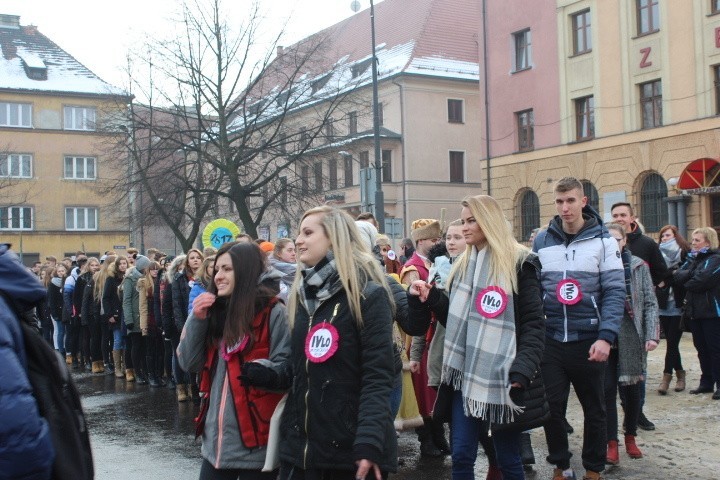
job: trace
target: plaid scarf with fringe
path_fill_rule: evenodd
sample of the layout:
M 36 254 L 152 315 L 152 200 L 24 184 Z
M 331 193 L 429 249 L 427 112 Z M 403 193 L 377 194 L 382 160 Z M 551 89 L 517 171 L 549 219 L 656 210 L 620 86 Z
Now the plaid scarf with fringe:
M 487 420 L 491 423 L 509 423 L 514 421 L 514 415 L 521 412 L 522 408 L 513 403 L 509 395 L 509 371 L 516 354 L 515 316 L 512 292 L 507 292 L 507 306 L 500 315 L 492 319 L 481 315 L 475 307 L 475 301 L 479 293 L 488 286 L 490 260 L 486 247 L 479 251 L 473 247 L 463 279 L 456 275 L 451 287 L 450 304 L 447 319 L 441 382 L 451 385 L 454 389 L 462 392 L 465 416 Z

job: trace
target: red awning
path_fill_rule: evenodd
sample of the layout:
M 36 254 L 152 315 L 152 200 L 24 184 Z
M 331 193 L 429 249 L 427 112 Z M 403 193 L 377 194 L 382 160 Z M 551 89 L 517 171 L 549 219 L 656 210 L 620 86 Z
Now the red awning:
M 687 165 L 681 174 L 676 188 L 680 190 L 687 190 L 699 188 L 709 187 L 714 185 L 720 176 L 720 168 L 716 168 L 720 163 L 718 160 L 709 158 L 701 158 L 693 161 Z

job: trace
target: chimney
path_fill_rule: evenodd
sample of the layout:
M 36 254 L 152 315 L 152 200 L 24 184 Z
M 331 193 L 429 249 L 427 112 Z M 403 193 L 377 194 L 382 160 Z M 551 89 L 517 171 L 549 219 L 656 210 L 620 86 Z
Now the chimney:
M 0 28 L 4 28 L 19 29 L 20 25 L 20 16 L 16 15 L 0 14 Z
M 284 46 L 277 46 L 277 57 L 282 56 L 284 48 L 282 47 Z

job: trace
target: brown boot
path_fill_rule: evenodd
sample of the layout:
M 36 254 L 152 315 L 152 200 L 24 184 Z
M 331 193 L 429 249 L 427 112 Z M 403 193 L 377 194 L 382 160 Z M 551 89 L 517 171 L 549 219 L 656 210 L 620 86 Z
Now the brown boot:
M 188 392 L 187 394 L 188 385 L 186 384 L 179 384 L 176 386 L 177 398 L 178 402 L 186 402 L 188 399 Z
M 662 380 L 658 388 L 658 393 L 661 395 L 666 395 L 669 388 L 669 385 L 672 379 L 672 374 L 666 373 L 664 373 L 663 376 Z
M 135 376 L 135 372 L 133 368 L 126 368 L 125 373 L 125 377 L 127 382 L 133 382 L 136 380 Z
M 642 453 L 636 444 L 636 437 L 631 435 L 625 435 L 625 448 L 627 453 L 630 457 L 634 459 L 638 459 L 643 457 Z
M 583 480 L 602 480 L 601 474 L 596 472 L 590 471 L 588 470 L 583 478 Z
M 674 389 L 677 392 L 681 392 L 685 390 L 686 386 L 686 371 L 682 370 L 677 370 L 676 373 L 677 378 L 676 385 Z
M 124 378 L 125 376 L 122 365 L 122 350 L 113 350 L 112 352 L 115 369 L 115 378 Z
M 72 365 L 74 361 L 74 358 L 72 354 L 66 354 L 66 364 L 68 365 Z
M 100 361 L 96 361 L 92 362 L 92 373 L 95 374 L 101 374 L 105 372 L 103 362 L 101 359 Z
M 555 468 L 553 472 L 553 479 L 551 480 L 574 480 L 576 479 L 575 474 L 576 473 L 572 472 L 570 477 L 564 475 L 564 473 L 563 469 L 559 468 Z

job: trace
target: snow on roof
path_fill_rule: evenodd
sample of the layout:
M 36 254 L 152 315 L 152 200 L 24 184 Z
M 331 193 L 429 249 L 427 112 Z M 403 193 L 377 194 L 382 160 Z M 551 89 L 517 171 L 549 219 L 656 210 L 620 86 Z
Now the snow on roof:
M 460 79 L 479 81 L 479 63 L 467 62 L 439 57 L 425 57 L 423 58 L 413 58 L 409 65 L 405 70 L 406 73 Z
M 33 27 L 24 26 L 17 29 L 0 29 L 0 89 L 104 95 L 128 95 L 124 91 L 105 82 L 82 64 Z M 25 67 L 32 69 L 46 69 L 47 79 L 30 79 Z

